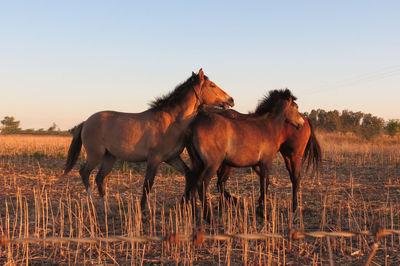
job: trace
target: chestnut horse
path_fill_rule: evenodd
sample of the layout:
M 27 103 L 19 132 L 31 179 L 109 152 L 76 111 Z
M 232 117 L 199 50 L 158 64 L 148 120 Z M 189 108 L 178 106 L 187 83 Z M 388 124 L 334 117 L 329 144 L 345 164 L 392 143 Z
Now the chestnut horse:
M 120 159 L 131 162 L 140 162 L 147 161 L 147 166 L 141 201 L 141 207 L 143 212 L 147 199 L 147 195 L 151 189 L 158 166 L 164 161 L 186 174 L 189 170 L 179 156 L 185 147 L 185 138 L 186 130 L 195 117 L 201 104 L 225 107 L 234 105 L 233 98 L 205 76 L 201 68 L 197 75 L 193 73 L 188 79 L 167 95 L 157 99 L 151 104 L 150 109 L 140 113 L 125 113 L 110 111 L 103 111 L 94 114 L 75 128 L 73 139 L 70 146 L 64 174 L 68 173 L 73 167 L 77 160 L 83 143 L 87 153 L 87 161 L 81 168 L 79 172 L 89 197 L 93 197 L 89 181 L 90 174 L 95 167 L 101 165 L 96 177 L 96 183 L 101 197 L 109 210 L 106 197 L 106 178 L 112 169 L 116 159 Z
M 204 216 L 208 219 L 207 202 L 207 189 L 209 182 L 212 177 L 223 163 L 232 167 L 239 167 L 258 166 L 260 174 L 260 196 L 258 202 L 257 213 L 263 215 L 263 206 L 269 183 L 269 172 L 271 168 L 274 157 L 280 146 L 279 140 L 283 125 L 287 122 L 297 127 L 303 126 L 305 122 L 304 118 L 299 114 L 297 105 L 294 101 L 297 99 L 287 90 L 275 90 L 270 92 L 257 107 L 255 113 L 249 118 L 244 119 L 227 117 L 216 112 L 200 112 L 193 122 L 191 129 L 191 134 L 188 144 L 188 150 L 192 160 L 193 167 L 188 184 L 189 186 L 186 192 L 186 198 L 194 200 L 196 189 L 198 192 L 199 196 L 203 203 Z
M 297 208 L 297 192 L 298 192 L 301 180 L 301 169 L 303 164 L 307 161 L 307 171 L 312 164 L 312 172 L 318 170 L 322 159 L 320 146 L 314 132 L 314 130 L 308 118 L 301 114 L 305 122 L 304 126 L 300 128 L 297 128 L 288 123 L 285 123 L 281 131 L 279 141 L 279 151 L 283 158 L 292 183 L 292 211 L 294 212 Z M 230 193 L 225 190 L 225 184 L 234 168 L 224 163 L 217 171 L 218 180 L 217 185 L 222 198 L 231 199 L 236 203 L 236 198 L 230 195 Z M 236 118 L 244 119 L 251 118 L 254 114 L 243 114 L 231 109 L 224 111 L 219 111 L 221 115 Z M 254 166 L 254 170 L 259 174 L 259 168 Z

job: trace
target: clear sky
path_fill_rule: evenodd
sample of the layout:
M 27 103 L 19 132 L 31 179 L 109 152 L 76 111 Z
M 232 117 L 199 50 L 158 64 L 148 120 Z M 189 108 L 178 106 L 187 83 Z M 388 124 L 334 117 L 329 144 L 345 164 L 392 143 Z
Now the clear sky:
M 99 110 L 115 110 L 129 112 L 144 111 L 152 99 L 168 92 L 202 67 L 205 73 L 235 99 L 237 110 L 246 112 L 253 109 L 268 90 L 289 87 L 297 97 L 300 110 L 304 112 L 314 109 L 362 111 L 388 119 L 400 119 L 400 1 L 224 1 L 93 1 L 15 1 L 0 1 L 0 118 L 12 116 L 21 121 L 22 128 L 49 128 L 54 121 L 61 129 L 69 129 Z

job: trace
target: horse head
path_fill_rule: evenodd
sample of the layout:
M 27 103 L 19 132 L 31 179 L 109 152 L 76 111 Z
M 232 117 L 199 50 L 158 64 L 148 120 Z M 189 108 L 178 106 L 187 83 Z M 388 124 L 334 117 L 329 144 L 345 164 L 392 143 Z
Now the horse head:
M 202 69 L 200 69 L 197 75 L 192 72 L 192 77 L 197 79 L 199 81 L 193 87 L 195 94 L 199 101 L 203 104 L 217 106 L 227 109 L 234 106 L 234 102 L 233 98 L 218 86 L 205 75 Z
M 285 122 L 286 122 L 294 126 L 298 129 L 304 126 L 305 122 L 304 118 L 303 117 L 298 111 L 298 106 L 296 102 L 294 100 L 296 99 L 292 96 L 290 96 L 287 101 L 286 104 L 284 114 L 285 112 Z M 287 90 L 288 91 L 290 92 L 291 91 Z

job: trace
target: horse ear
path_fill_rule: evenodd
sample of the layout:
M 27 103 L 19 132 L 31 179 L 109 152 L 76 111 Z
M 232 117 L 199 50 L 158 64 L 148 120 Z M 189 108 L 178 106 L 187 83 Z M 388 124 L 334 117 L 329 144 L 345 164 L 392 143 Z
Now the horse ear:
M 200 79 L 203 80 L 204 80 L 204 74 L 202 69 L 201 67 L 198 74 Z
M 192 70 L 192 77 L 196 75 Z

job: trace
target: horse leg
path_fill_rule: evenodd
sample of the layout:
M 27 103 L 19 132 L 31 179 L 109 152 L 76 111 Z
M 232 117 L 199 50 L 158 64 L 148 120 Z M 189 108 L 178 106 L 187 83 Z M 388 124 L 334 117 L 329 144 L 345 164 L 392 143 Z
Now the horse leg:
M 116 160 L 116 158 L 112 155 L 108 153 L 107 153 L 101 166 L 97 174 L 96 178 L 96 182 L 98 189 L 100 197 L 103 199 L 103 205 L 108 213 L 112 214 L 112 212 L 109 206 L 106 193 L 107 189 L 106 184 L 108 174 L 110 173 Z
M 202 178 L 202 182 L 199 184 L 198 185 L 198 191 L 199 197 L 202 203 L 203 211 L 203 217 L 209 224 L 210 222 L 210 212 L 208 209 L 208 203 L 207 190 L 209 182 L 211 178 L 210 173 L 212 174 L 210 169 L 206 169 L 205 172 L 204 178 Z M 214 174 L 215 172 L 217 170 L 214 170 Z
M 146 203 L 147 201 L 148 194 L 150 193 L 152 186 L 154 182 L 154 178 L 156 174 L 158 166 L 160 162 L 153 160 L 148 160 L 147 163 L 145 178 L 143 186 L 143 189 L 141 201 L 141 208 L 142 212 L 144 212 Z
M 257 215 L 261 217 L 264 217 L 264 204 L 268 190 L 269 182 L 269 170 L 271 167 L 271 163 L 260 163 L 259 167 L 260 173 L 259 175 L 260 179 L 260 196 L 258 202 L 258 206 L 256 210 Z
M 228 179 L 233 170 L 233 167 L 231 167 L 225 164 L 222 164 L 218 170 L 217 173 L 218 179 L 217 183 L 218 191 L 220 192 L 221 196 L 221 200 L 225 199 L 229 201 L 230 200 L 232 200 L 236 206 L 237 201 L 236 197 L 232 196 L 231 195 L 228 191 L 225 190 L 225 186 Z
M 202 181 L 201 180 L 201 176 L 203 172 L 204 168 L 202 163 L 200 163 L 200 161 L 195 158 L 191 156 L 192 164 L 192 169 L 189 169 L 188 173 L 186 177 L 186 182 L 184 195 L 181 201 L 182 206 L 184 203 L 188 204 L 192 206 L 193 217 L 196 217 L 196 195 L 198 194 L 199 190 L 199 185 Z
M 185 175 L 186 177 L 186 175 L 190 170 L 188 166 L 186 164 L 179 155 L 177 157 L 170 159 L 166 161 L 165 162 L 170 165 L 178 171 Z
M 260 175 L 260 167 L 258 166 L 253 166 L 252 169 L 257 173 L 255 174 Z
M 177 157 L 167 160 L 166 163 L 167 163 L 180 172 L 185 175 L 185 196 L 188 188 L 189 183 L 188 185 L 189 180 L 188 176 L 190 172 L 190 169 L 182 159 L 180 156 L 177 156 Z
M 179 155 L 177 157 L 167 160 L 166 163 L 167 163 L 177 170 L 183 174 L 184 174 L 185 180 L 185 185 L 184 194 L 181 199 L 181 205 L 183 206 L 185 202 L 185 200 L 187 201 L 189 197 L 188 195 L 189 191 L 189 184 L 190 176 L 189 178 L 190 173 L 191 173 L 189 168 Z
M 97 166 L 98 162 L 94 161 L 88 159 L 86 163 L 80 168 L 79 172 L 83 183 L 88 194 L 88 199 L 91 201 L 93 198 L 93 194 L 92 190 L 90 186 L 89 178 L 91 173 L 96 166 Z
M 290 156 L 282 153 L 282 156 L 284 160 L 287 171 L 288 169 L 290 179 L 292 183 L 292 198 L 293 196 L 292 203 L 292 210 L 296 210 L 295 209 L 294 205 L 296 201 L 297 203 L 297 196 L 295 199 L 294 194 L 294 186 L 293 179 L 294 181 L 293 174 L 292 161 Z
M 210 222 L 210 212 L 208 209 L 208 202 L 207 191 L 208 185 L 212 177 L 218 169 L 218 164 L 213 164 L 215 165 L 209 165 L 204 168 L 201 174 L 197 184 L 199 197 L 202 203 L 203 209 L 203 218 L 208 222 Z
M 288 170 L 289 171 L 290 179 L 292 183 L 292 212 L 295 212 L 297 208 L 297 193 L 299 189 L 301 180 L 301 176 L 300 172 L 301 166 L 301 156 L 292 155 L 290 156 L 284 156 L 285 163 Z

